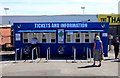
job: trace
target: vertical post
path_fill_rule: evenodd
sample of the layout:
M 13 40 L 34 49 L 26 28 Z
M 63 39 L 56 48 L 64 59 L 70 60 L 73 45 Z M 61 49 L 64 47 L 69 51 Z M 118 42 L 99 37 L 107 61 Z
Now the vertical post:
M 32 61 L 33 63 L 34 53 L 34 47 L 32 50 Z
M 36 50 L 36 55 L 38 59 L 37 47 L 35 48 Z
M 47 63 L 48 61 L 48 48 L 47 50 Z
M 22 61 L 22 47 L 21 50 L 20 58 Z
M 71 62 L 73 63 L 77 63 L 76 60 L 76 48 L 74 48 L 74 61 Z
M 40 57 L 40 47 L 38 47 L 38 52 L 39 52 L 38 56 Z
M 91 49 L 89 47 L 89 49 L 90 61 L 91 63 Z
M 76 60 L 76 49 L 74 47 L 74 63 Z
M 18 48 L 17 47 L 15 54 L 15 64 L 17 60 L 17 51 L 20 49 Z
M 50 46 L 49 48 L 49 59 L 50 57 Z
M 80 8 L 83 9 L 83 13 L 84 15 L 84 11 L 85 7 L 83 6 Z
M 9 10 L 9 8 L 4 8 L 5 12 L 6 16 L 7 14 L 7 10 Z
M 87 61 L 88 59 L 88 46 L 87 48 Z

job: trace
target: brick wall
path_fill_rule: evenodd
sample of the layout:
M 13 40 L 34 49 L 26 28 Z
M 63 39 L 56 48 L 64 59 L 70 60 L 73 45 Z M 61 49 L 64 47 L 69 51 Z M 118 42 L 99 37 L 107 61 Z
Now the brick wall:
M 1 38 L 0 43 L 2 45 L 6 43 L 11 43 L 11 28 L 7 27 L 3 27 L 3 29 L 1 26 L 0 31 L 1 36 L 0 37 L 1 37 L 0 40 Z

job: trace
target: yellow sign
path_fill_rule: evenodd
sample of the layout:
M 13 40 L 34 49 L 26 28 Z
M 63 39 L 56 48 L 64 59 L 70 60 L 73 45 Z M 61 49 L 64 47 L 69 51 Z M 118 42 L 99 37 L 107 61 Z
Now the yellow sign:
M 102 14 L 98 15 L 98 21 L 101 22 L 109 22 L 110 25 L 120 25 L 120 14 Z

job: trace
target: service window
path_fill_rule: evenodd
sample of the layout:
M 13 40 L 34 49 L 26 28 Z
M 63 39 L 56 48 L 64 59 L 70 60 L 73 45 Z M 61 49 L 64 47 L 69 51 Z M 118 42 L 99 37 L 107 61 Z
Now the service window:
M 76 43 L 80 43 L 80 33 L 76 33 L 76 37 L 75 41 Z
M 67 32 L 66 35 L 66 43 L 75 43 L 75 33 L 71 32 Z
M 66 34 L 66 43 L 70 43 L 71 41 L 71 35 L 67 33 Z
M 23 43 L 28 43 L 29 33 L 23 33 Z
M 85 33 L 85 43 L 89 43 L 89 33 Z
M 47 36 L 46 38 L 46 33 L 42 33 L 42 43 L 46 43 L 46 40 Z
M 39 39 L 39 35 L 38 34 L 40 33 L 28 33 L 28 43 L 32 43 L 31 42 L 33 38 L 37 38 L 38 42 L 41 41 Z
M 97 35 L 100 36 L 100 35 L 101 34 L 96 32 L 94 36 L 94 41 Z
M 51 33 L 51 43 L 55 43 L 56 41 L 56 33 Z

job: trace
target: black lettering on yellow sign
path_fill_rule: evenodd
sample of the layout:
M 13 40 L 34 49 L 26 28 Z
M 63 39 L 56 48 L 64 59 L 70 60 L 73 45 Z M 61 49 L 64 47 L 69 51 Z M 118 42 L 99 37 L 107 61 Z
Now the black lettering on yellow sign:
M 101 18 L 101 22 L 106 22 L 106 18 Z
M 118 23 L 120 23 L 120 17 L 118 17 L 117 20 Z
M 116 18 L 117 17 L 113 17 L 111 20 L 112 23 L 117 23 Z
M 119 17 L 112 16 L 108 16 L 105 18 L 100 18 L 101 22 L 105 22 L 116 23 L 120 23 L 120 17 L 118 16 Z
M 111 16 L 107 16 L 108 22 L 110 22 L 110 20 Z

